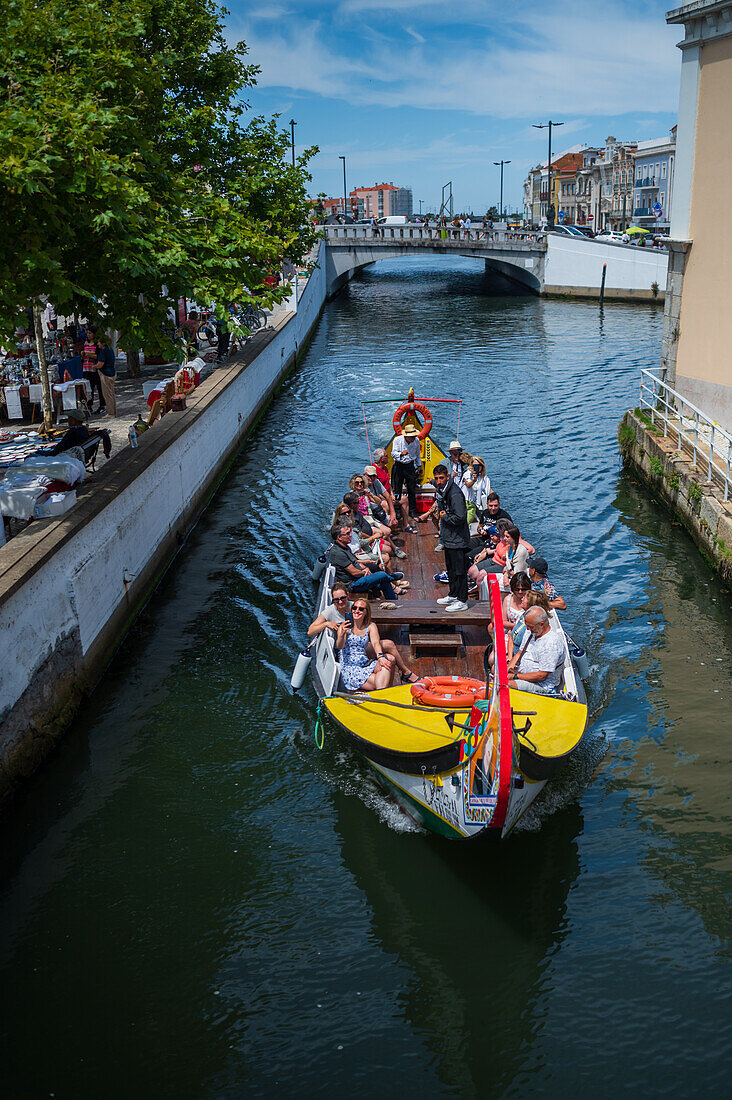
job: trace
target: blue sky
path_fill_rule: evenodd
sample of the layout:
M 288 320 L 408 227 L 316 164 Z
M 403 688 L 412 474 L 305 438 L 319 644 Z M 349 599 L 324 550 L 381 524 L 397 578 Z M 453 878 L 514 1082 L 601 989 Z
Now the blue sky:
M 676 119 L 681 52 L 675 48 L 680 29 L 666 26 L 663 14 L 670 5 L 652 0 L 541 0 L 465 0 L 457 5 L 441 0 L 272 0 L 268 3 L 227 0 L 229 37 L 247 41 L 251 62 L 261 66 L 260 81 L 249 97 L 256 113 L 281 113 L 284 124 L 295 117 L 297 148 L 316 143 L 321 150 L 311 163 L 313 193 L 342 194 L 341 153 L 347 156 L 348 188 L 385 181 L 413 188 L 416 209 L 437 209 L 442 185 L 452 179 L 456 208 L 480 212 L 499 200 L 499 171 L 492 162 L 502 159 L 512 161 L 505 169 L 504 202 L 520 206 L 526 170 L 546 157 L 546 133 L 531 126 L 550 117 L 565 123 L 556 133 L 553 148 L 559 150 L 581 142 L 600 145 L 611 132 L 619 139 L 645 139 L 665 135 Z

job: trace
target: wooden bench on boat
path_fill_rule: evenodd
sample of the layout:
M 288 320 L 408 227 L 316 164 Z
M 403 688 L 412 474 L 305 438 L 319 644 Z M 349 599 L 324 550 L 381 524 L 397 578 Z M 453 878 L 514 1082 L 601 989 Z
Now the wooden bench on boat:
M 421 600 L 409 599 L 396 601 L 396 608 L 381 608 L 378 600 L 371 601 L 371 619 L 378 625 L 450 626 L 481 626 L 486 627 L 492 622 L 489 602 L 473 601 L 465 611 L 449 613 L 433 600 Z
M 434 655 L 451 656 L 460 657 L 463 644 L 463 638 L 460 632 L 449 634 L 440 634 L 436 633 L 420 634 L 409 633 L 411 655 L 413 659 L 421 656 Z

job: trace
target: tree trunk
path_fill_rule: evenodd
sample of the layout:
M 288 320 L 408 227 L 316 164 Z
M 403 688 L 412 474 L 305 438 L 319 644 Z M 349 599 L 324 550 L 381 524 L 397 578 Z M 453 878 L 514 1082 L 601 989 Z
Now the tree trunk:
M 33 309 L 34 325 L 42 391 L 42 402 L 44 418 L 44 427 L 47 432 L 51 430 L 53 425 L 53 407 L 50 384 L 44 346 L 41 319 L 41 303 L 36 299 L 33 303 Z
M 140 356 L 139 349 L 137 348 L 126 350 L 127 364 L 127 373 L 129 377 L 140 377 L 141 373 Z

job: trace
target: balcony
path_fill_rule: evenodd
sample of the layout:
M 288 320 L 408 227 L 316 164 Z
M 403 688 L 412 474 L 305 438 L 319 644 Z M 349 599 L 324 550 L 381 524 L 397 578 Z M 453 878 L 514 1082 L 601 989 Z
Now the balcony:
M 644 177 L 641 179 L 637 179 L 634 186 L 638 188 L 651 188 L 657 186 L 656 178 L 655 177 Z
M 651 207 L 638 207 L 633 210 L 633 217 L 654 217 L 654 212 Z

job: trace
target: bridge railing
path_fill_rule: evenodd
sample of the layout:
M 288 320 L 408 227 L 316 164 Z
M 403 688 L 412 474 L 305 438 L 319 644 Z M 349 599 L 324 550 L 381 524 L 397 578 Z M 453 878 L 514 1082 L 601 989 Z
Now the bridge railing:
M 725 502 L 729 499 L 732 463 L 732 436 L 693 404 L 651 372 L 645 369 L 641 371 L 640 408 L 647 411 L 647 415 L 656 429 L 663 428 L 663 436 L 675 440 L 678 451 L 690 458 L 693 465 L 707 471 L 707 482 L 716 484 L 723 490 Z
M 546 236 L 541 232 L 511 231 L 483 229 L 482 226 L 474 226 L 469 229 L 464 228 L 429 226 L 417 225 L 377 226 L 355 224 L 351 225 L 327 225 L 323 226 L 327 240 L 363 240 L 380 241 L 399 240 L 445 240 L 455 243 L 472 242 L 489 244 L 506 242 L 543 243 Z

